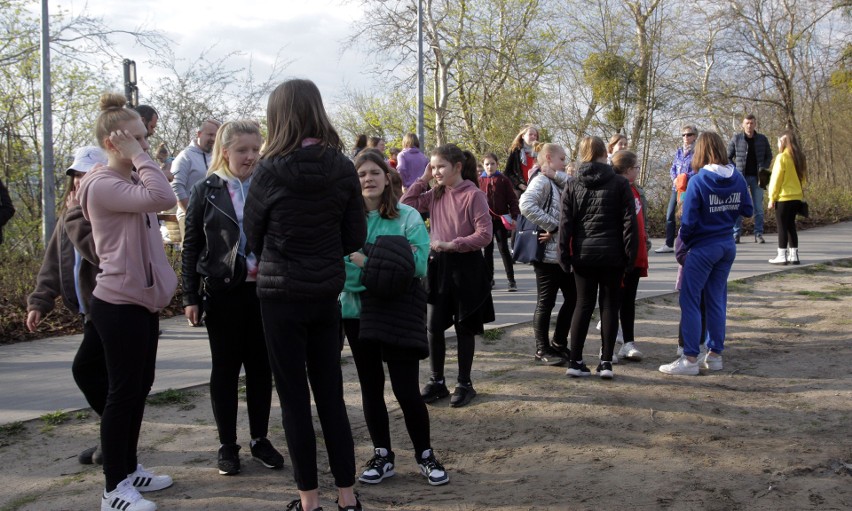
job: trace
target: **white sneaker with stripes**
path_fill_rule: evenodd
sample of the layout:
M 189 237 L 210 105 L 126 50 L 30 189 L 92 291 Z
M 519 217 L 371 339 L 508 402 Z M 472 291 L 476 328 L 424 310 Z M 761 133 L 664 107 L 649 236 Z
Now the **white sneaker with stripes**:
M 161 490 L 172 486 L 173 482 L 172 478 L 167 475 L 157 475 L 147 470 L 139 463 L 136 469 L 133 473 L 128 475 L 127 479 L 138 492 L 149 492 Z
M 143 498 L 137 489 L 131 484 L 130 480 L 124 479 L 112 492 L 104 492 L 101 501 L 101 511 L 156 511 L 157 507 L 154 503 Z

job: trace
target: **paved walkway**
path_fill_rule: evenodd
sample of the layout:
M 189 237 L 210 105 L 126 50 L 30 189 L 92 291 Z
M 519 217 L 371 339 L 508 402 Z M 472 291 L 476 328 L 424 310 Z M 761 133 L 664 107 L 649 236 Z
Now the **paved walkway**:
M 87 404 L 72 379 L 70 365 L 81 339 L 80 334 L 9 345 L 0 345 L 0 424 L 36 418 L 47 412 L 86 408 Z M 205 328 L 189 328 L 183 316 L 162 321 L 161 326 L 164 332 L 160 339 L 154 392 L 172 388 L 184 388 L 207 383 L 209 379 L 209 352 Z M 535 305 L 535 279 L 530 266 L 516 265 L 519 292 L 508 294 L 499 256 L 495 251 L 497 285 L 493 294 L 498 319 L 491 327 L 512 325 L 530 321 Z M 805 265 L 852 257 L 852 221 L 800 232 L 801 260 Z M 738 255 L 730 276 L 732 280 L 761 274 L 777 272 L 791 267 L 768 265 L 767 260 L 775 255 L 777 237 L 769 234 L 764 245 L 753 244 L 748 237 L 738 247 Z M 673 292 L 677 266 L 673 254 L 650 254 L 650 277 L 640 280 L 639 299 Z M 662 240 L 654 239 L 654 248 L 661 246 Z

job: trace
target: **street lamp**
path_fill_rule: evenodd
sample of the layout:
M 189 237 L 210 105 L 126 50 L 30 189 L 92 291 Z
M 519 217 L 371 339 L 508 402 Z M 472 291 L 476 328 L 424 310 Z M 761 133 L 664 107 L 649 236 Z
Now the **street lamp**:
M 135 61 L 128 59 L 123 59 L 123 65 L 124 77 L 125 95 L 127 99 L 127 106 L 131 108 L 138 106 L 138 94 L 137 83 L 136 66 Z

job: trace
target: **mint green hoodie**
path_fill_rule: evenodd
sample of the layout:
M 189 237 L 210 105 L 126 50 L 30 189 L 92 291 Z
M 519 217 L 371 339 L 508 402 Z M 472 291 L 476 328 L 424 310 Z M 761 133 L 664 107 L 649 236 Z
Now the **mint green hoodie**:
M 394 219 L 383 219 L 376 210 L 367 213 L 367 238 L 366 243 L 373 243 L 379 235 L 401 235 L 407 238 L 412 247 L 415 264 L 415 277 L 420 278 L 426 276 L 428 257 L 430 250 L 430 238 L 420 214 L 413 208 L 402 204 L 398 204 L 400 216 Z M 342 318 L 347 319 L 356 319 L 360 317 L 361 308 L 360 295 L 366 289 L 361 283 L 362 269 L 351 262 L 348 254 L 344 259 L 345 263 L 346 279 L 343 292 L 339 295 L 342 308 Z

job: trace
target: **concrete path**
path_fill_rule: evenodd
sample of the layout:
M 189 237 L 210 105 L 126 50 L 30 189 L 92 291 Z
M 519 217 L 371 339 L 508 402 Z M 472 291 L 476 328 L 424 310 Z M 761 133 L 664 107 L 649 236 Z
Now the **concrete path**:
M 0 424 L 37 418 L 49 411 L 82 409 L 88 406 L 72 379 L 70 366 L 81 339 L 80 334 L 0 346 Z M 205 328 L 190 328 L 182 316 L 161 321 L 164 332 L 160 339 L 156 379 L 152 393 L 172 388 L 184 388 L 207 383 L 209 379 L 209 352 Z M 489 327 L 506 326 L 531 321 L 535 303 L 535 280 L 531 267 L 524 265 L 515 266 L 519 291 L 511 294 L 505 290 L 506 281 L 499 255 L 495 252 L 495 275 L 497 282 L 493 295 L 498 320 Z M 852 221 L 811 229 L 800 233 L 801 260 L 804 265 L 852 257 Z M 767 260 L 775 255 L 777 240 L 776 235 L 768 235 L 764 245 L 753 244 L 751 238 L 744 237 L 730 276 L 731 280 L 780 271 L 790 267 L 768 265 Z M 673 292 L 677 268 L 673 254 L 656 254 L 650 253 L 650 276 L 640 281 L 639 299 Z M 662 240 L 654 239 L 654 248 L 661 246 Z

